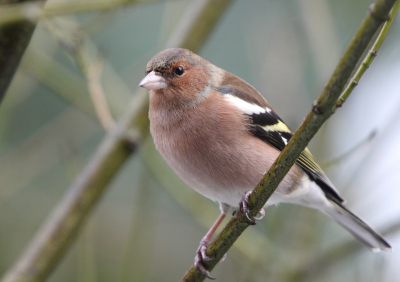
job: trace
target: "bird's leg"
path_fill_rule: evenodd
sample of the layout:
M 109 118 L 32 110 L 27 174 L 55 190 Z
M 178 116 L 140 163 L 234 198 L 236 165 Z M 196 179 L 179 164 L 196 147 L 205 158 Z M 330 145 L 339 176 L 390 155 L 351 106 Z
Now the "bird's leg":
M 257 213 L 261 216 L 251 218 L 249 215 L 250 209 L 249 211 L 248 205 L 248 201 L 250 194 L 251 196 L 252 191 L 247 191 L 244 195 L 239 203 L 239 209 L 245 214 L 247 218 L 251 223 L 253 225 L 257 224 L 256 223 L 255 220 L 260 220 L 265 216 L 265 212 L 263 208 L 261 208 L 261 210 Z
M 199 246 L 196 252 L 196 255 L 194 259 L 194 264 L 196 268 L 200 270 L 203 274 L 205 276 L 210 279 L 216 279 L 211 277 L 209 273 L 205 268 L 203 264 L 203 260 L 205 261 L 209 261 L 213 259 L 207 256 L 206 251 L 210 240 L 213 235 L 220 224 L 223 220 L 230 209 L 230 206 L 223 203 L 220 203 L 220 208 L 221 212 L 217 219 L 209 230 L 200 242 Z

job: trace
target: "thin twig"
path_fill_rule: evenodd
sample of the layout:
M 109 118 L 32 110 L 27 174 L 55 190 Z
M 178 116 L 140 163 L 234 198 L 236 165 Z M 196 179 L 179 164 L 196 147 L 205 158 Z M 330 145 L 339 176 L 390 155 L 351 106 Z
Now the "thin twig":
M 344 153 L 336 157 L 321 164 L 321 168 L 322 167 L 325 169 L 333 165 L 338 163 L 347 158 L 351 156 L 366 144 L 367 144 L 376 136 L 377 132 L 376 130 L 373 130 L 368 136 L 364 138 Z
M 338 98 L 346 83 L 350 77 L 358 62 L 374 35 L 386 18 L 394 4 L 395 0 L 378 0 L 367 15 L 345 52 L 320 96 L 314 103 L 312 109 L 299 128 L 295 133 L 277 159 L 251 194 L 249 198 L 250 216 L 255 216 L 274 192 L 280 182 L 321 126 L 334 112 L 335 105 Z M 207 270 L 212 270 L 218 262 L 224 255 L 250 223 L 242 212 L 237 212 L 235 218 L 232 218 L 227 225 L 217 236 L 207 249 L 207 256 L 215 259 L 203 262 Z M 201 281 L 205 279 L 203 275 L 197 268 L 193 266 L 184 276 L 181 281 Z
M 103 68 L 103 60 L 98 53 L 92 58 L 88 53 L 89 51 L 85 49 L 83 39 L 76 44 L 74 46 L 72 54 L 75 60 L 81 71 L 85 77 L 87 85 L 88 90 L 96 112 L 98 118 L 101 124 L 106 131 L 108 131 L 116 124 L 113 118 L 108 104 L 105 96 L 103 88 L 101 84 L 101 75 Z M 82 33 L 81 39 L 85 37 Z
M 345 102 L 351 93 L 358 84 L 362 76 L 369 67 L 376 56 L 392 24 L 400 5 L 400 1 L 398 0 L 394 5 L 392 10 L 389 16 L 389 18 L 385 23 L 374 43 L 367 55 L 360 65 L 358 69 L 342 93 L 336 104 L 336 108 L 340 108 Z
M 89 92 L 94 105 L 96 110 L 97 115 L 102 125 L 106 131 L 110 130 L 114 126 L 115 122 L 112 116 L 104 94 L 103 88 L 102 88 L 100 79 L 103 66 L 103 63 L 100 57 L 98 59 L 89 64 L 86 69 L 86 76 Z
M 19 65 L 25 51 L 29 43 L 36 26 L 37 25 L 29 21 L 23 21 L 23 22 L 5 25 L 0 24 L 0 105 L 4 97 Z M 0 10 L 5 4 L 9 1 L 0 0 Z M 18 2 L 28 2 L 25 0 L 19 0 Z M 25 3 L 20 4 L 25 6 Z M 0 16 L 0 22 L 2 17 Z
M 103 68 L 103 60 L 97 49 L 87 48 L 88 35 L 84 31 L 75 26 L 73 22 L 67 21 L 46 20 L 44 22 L 48 28 L 56 38 L 60 45 L 73 59 L 85 78 L 89 94 L 95 109 L 96 114 L 103 128 L 107 131 L 111 129 L 115 124 L 114 120 L 111 113 L 110 108 L 107 102 L 101 82 L 101 75 Z
M 0 8 L 0 25 L 19 22 L 25 20 L 35 22 L 41 19 L 51 17 L 92 11 L 97 10 L 109 10 L 132 4 L 139 3 L 155 2 L 160 0 L 100 0 L 96 1 L 78 1 L 52 2 L 45 5 L 45 1 L 38 1 L 26 3 L 9 4 Z

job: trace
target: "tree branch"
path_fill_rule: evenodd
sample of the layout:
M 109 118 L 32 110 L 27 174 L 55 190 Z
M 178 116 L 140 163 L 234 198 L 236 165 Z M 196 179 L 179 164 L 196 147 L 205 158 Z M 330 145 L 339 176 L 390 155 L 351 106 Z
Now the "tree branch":
M 350 83 L 348 84 L 338 100 L 335 107 L 340 108 L 342 106 L 356 86 L 358 85 L 360 79 L 365 72 L 369 67 L 374 59 L 377 55 L 378 51 L 380 48 L 386 35 L 389 30 L 400 5 L 400 1 L 397 1 L 393 7 L 388 19 L 385 23 L 374 43 L 370 50 L 353 77 L 352 78 Z
M 0 8 L 0 25 L 4 24 L 15 23 L 23 21 L 28 21 L 35 22 L 41 19 L 49 17 L 66 15 L 97 10 L 109 10 L 128 5 L 138 3 L 154 2 L 157 0 L 103 0 L 99 1 L 76 1 L 56 2 L 52 2 L 46 5 L 45 5 L 44 1 L 37 1 L 29 3 L 14 3 Z
M 25 20 L 18 23 L 8 24 L 2 24 L 0 19 L 0 105 L 4 97 L 18 67 L 24 53 L 29 43 L 36 26 L 36 24 L 29 21 L 30 20 Z M 1 9 L 10 1 L 2 0 L 0 2 L 0 9 Z M 18 2 L 31 2 L 28 0 L 21 0 Z
M 344 54 L 318 99 L 314 103 L 312 109 L 279 156 L 260 182 L 255 188 L 249 198 L 250 216 L 255 216 L 259 210 L 263 207 L 268 199 L 273 193 L 290 168 L 315 134 L 322 125 L 334 112 L 336 102 L 366 48 L 376 32 L 383 22 L 387 19 L 391 8 L 393 7 L 395 0 L 377 0 L 376 4 L 370 7 L 370 11 L 365 18 Z M 233 244 L 241 234 L 250 224 L 245 215 L 241 212 L 237 212 L 235 217 L 231 219 L 227 225 L 210 245 L 207 250 L 207 256 L 215 259 L 203 262 L 207 270 L 212 270 L 218 262 Z M 201 281 L 205 278 L 201 272 L 193 266 L 180 281 Z
M 113 178 L 128 158 L 139 144 L 139 137 L 133 139 L 129 138 L 133 130 L 138 130 L 139 135 L 143 139 L 148 133 L 148 121 L 147 117 L 148 105 L 148 98 L 141 89 L 117 124 L 110 130 L 85 168 L 68 190 L 66 194 L 45 222 L 27 248 L 11 269 L 4 275 L 3 282 L 20 281 L 43 281 L 57 264 L 67 249 L 87 217 L 104 192 L 107 185 Z M 189 7 L 189 12 L 194 9 L 200 9 L 196 16 L 186 23 L 190 28 L 176 35 L 176 45 L 188 48 L 184 44 L 186 38 L 197 35 L 203 39 L 190 47 L 194 50 L 198 50 L 231 2 L 230 0 L 209 0 L 205 1 L 193 1 Z M 209 22 L 204 27 L 207 31 L 201 32 L 194 28 L 198 22 Z M 204 12 L 213 7 L 214 11 L 212 17 Z

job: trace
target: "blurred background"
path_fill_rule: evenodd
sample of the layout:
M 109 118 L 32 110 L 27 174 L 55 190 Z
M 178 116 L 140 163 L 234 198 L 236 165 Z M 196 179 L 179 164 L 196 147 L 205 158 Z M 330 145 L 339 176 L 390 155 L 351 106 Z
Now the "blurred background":
M 167 45 L 176 30 L 184 28 L 192 1 L 171 0 L 125 5 L 117 3 L 108 11 L 98 10 L 44 18 L 39 22 L 34 35 L 0 109 L 0 277 L 10 267 L 86 165 L 103 138 L 107 134 L 97 117 L 89 94 L 85 61 L 99 62 L 98 82 L 101 86 L 114 119 L 118 120 L 132 100 L 142 95 L 137 86 L 144 74 L 147 61 Z M 342 228 L 322 214 L 306 208 L 284 204 L 266 209 L 266 217 L 254 227 L 249 227 L 229 252 L 225 261 L 217 265 L 211 275 L 223 281 L 398 281 L 400 254 L 400 21 L 396 19 L 376 59 L 344 106 L 321 129 L 309 146 L 314 155 L 347 202 L 347 206 L 385 235 L 395 249 L 394 253 L 371 253 Z M 47 281 L 178 281 L 191 266 L 198 243 L 219 214 L 218 205 L 192 191 L 173 173 L 154 148 L 152 139 L 149 135 L 115 177 L 68 252 Z M 216 65 L 243 78 L 258 89 L 293 130 L 297 128 L 322 90 L 330 75 L 368 10 L 371 0 L 342 0 L 250 1 L 238 0 L 231 3 L 198 53 Z M 47 1 L 55 5 L 61 1 Z M 83 1 L 89 5 L 97 1 Z

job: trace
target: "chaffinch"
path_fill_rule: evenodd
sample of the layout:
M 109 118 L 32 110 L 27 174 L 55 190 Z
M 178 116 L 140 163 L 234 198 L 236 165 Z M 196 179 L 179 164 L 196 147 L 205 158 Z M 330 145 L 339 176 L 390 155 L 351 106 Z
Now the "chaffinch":
M 206 60 L 186 49 L 174 48 L 157 53 L 147 64 L 146 75 L 138 86 L 150 89 L 150 103 L 149 110 L 150 128 L 156 147 L 169 165 L 187 184 L 201 194 L 219 203 L 221 212 L 217 220 L 201 241 L 195 257 L 195 265 L 208 277 L 208 273 L 202 265 L 202 259 L 207 259 L 205 251 L 211 237 L 218 226 L 230 209 L 239 205 L 246 211 L 246 195 L 255 187 L 283 149 L 293 134 L 265 99 L 255 88 L 240 78 L 212 64 Z M 374 252 L 391 250 L 391 246 L 364 221 L 345 208 L 343 199 L 312 156 L 306 148 L 265 205 L 269 206 L 282 202 L 297 204 L 317 209 L 329 216 L 352 234 Z

